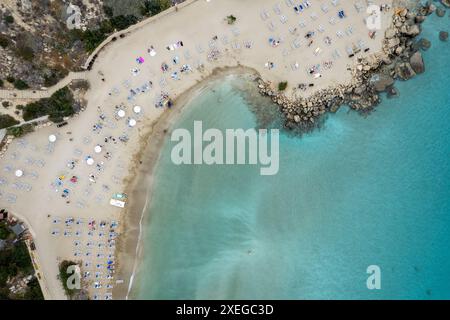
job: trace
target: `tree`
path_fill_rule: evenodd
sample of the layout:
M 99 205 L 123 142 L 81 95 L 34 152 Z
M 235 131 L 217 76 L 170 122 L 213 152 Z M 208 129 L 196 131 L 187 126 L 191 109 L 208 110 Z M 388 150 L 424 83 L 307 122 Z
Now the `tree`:
M 5 115 L 0 115 L 0 129 L 11 127 L 11 126 L 19 124 L 19 121 L 18 121 L 14 118 L 11 116 L 7 114 L 3 114 Z
M 4 17 L 4 19 L 5 23 L 9 25 L 10 24 L 14 23 L 14 17 L 10 15 L 8 15 Z
M 29 88 L 28 84 L 24 81 L 20 79 L 16 79 L 13 84 L 16 89 L 21 90 L 27 89 Z

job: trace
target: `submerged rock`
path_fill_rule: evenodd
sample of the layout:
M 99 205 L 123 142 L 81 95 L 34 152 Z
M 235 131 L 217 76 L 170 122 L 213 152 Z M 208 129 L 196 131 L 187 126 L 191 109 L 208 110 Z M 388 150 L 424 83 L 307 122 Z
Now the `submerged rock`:
M 394 79 L 388 75 L 384 74 L 374 74 L 370 80 L 370 82 L 374 88 L 377 92 L 381 92 L 385 91 L 388 87 L 392 86 L 394 82 Z
M 439 39 L 442 41 L 447 41 L 448 39 L 448 32 L 444 31 L 441 31 L 439 34 Z
M 426 51 L 427 50 L 431 47 L 431 43 L 428 39 L 422 38 L 418 41 L 417 45 L 418 43 L 419 48 Z
M 395 70 L 398 77 L 403 80 L 408 80 L 417 75 L 411 66 L 410 63 L 406 62 L 395 65 L 397 66 Z
M 420 74 L 424 72 L 425 70 L 424 62 L 423 59 L 422 54 L 418 51 L 411 56 L 410 61 L 411 66 L 415 73 Z
M 438 17 L 442 17 L 444 16 L 446 12 L 445 9 L 441 8 L 439 8 L 436 10 L 436 14 Z

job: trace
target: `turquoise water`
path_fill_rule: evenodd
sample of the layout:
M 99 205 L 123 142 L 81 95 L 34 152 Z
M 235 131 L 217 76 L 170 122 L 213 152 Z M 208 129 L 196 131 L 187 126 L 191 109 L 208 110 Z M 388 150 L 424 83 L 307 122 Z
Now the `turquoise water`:
M 432 41 L 432 47 L 425 55 L 427 72 L 411 81 L 397 84 L 401 94 L 399 98 L 384 101 L 374 113 L 366 118 L 342 108 L 338 113 L 327 118 L 322 129 L 300 139 L 281 135 L 280 140 L 280 172 L 274 176 L 259 176 L 259 166 L 174 166 L 170 160 L 170 151 L 174 144 L 167 142 L 157 169 L 156 189 L 143 234 L 144 257 L 132 296 L 142 299 L 435 299 L 450 299 L 450 85 L 448 81 L 450 44 L 439 42 L 437 32 L 448 22 L 446 17 L 427 22 L 423 35 Z M 193 120 L 202 120 L 204 128 L 250 128 L 256 125 L 255 118 L 242 95 L 232 86 L 233 80 L 229 79 L 209 89 L 191 102 L 184 115 L 174 127 L 193 128 Z M 366 267 L 377 264 L 381 269 L 381 290 L 368 290 L 366 286 Z

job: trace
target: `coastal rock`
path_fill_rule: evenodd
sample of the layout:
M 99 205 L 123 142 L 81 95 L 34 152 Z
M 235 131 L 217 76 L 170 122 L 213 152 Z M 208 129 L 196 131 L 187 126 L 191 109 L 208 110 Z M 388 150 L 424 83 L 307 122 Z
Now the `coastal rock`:
M 394 81 L 394 79 L 388 75 L 384 74 L 374 74 L 370 80 L 370 82 L 374 88 L 377 92 L 381 92 L 385 91 L 388 87 L 393 85 Z
M 426 17 L 421 15 L 419 15 L 415 17 L 414 21 L 419 24 L 424 22 L 426 19 Z
M 409 36 L 414 37 L 420 34 L 421 31 L 419 25 L 416 25 L 416 24 L 412 26 L 405 32 L 404 33 Z
M 394 38 L 396 34 L 396 33 L 395 29 L 391 28 L 387 29 L 385 33 L 385 37 L 388 39 Z
M 417 42 L 419 48 L 426 51 L 427 50 L 431 47 L 431 42 L 428 40 L 424 38 L 421 38 L 418 42 L 418 44 Z
M 436 15 L 439 17 L 441 17 L 445 16 L 446 11 L 444 11 L 446 10 L 442 8 L 438 8 L 436 11 Z
M 441 0 L 442 5 L 446 6 L 444 7 L 450 8 L 450 0 Z
M 420 52 L 416 52 L 411 56 L 410 60 L 410 64 L 415 73 L 420 74 L 424 72 L 425 70 L 425 68 L 423 58 L 421 53 Z
M 408 80 L 417 75 L 411 66 L 410 63 L 404 62 L 406 63 L 401 63 L 397 65 L 395 70 L 398 77 L 403 80 Z
M 442 41 L 447 41 L 448 39 L 448 32 L 442 31 L 439 34 L 439 39 Z
M 387 87 L 386 93 L 387 91 L 387 97 L 390 98 L 394 98 L 399 96 L 399 92 L 398 89 L 393 86 L 392 86 L 388 88 Z

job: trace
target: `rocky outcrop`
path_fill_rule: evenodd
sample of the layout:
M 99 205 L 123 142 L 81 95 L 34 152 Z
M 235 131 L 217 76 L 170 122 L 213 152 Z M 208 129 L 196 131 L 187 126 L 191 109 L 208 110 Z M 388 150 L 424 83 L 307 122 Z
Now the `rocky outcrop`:
M 416 74 L 420 74 L 424 72 L 425 70 L 424 62 L 423 59 L 422 54 L 418 51 L 413 54 L 410 59 L 410 64 L 412 68 Z
M 441 0 L 441 2 L 445 7 L 450 8 L 450 0 Z
M 363 58 L 359 57 L 351 70 L 352 74 L 352 82 L 348 84 L 340 84 L 334 87 L 319 91 L 307 98 L 299 98 L 295 100 L 288 98 L 282 93 L 276 90 L 271 84 L 259 79 L 259 87 L 260 93 L 270 97 L 274 103 L 278 105 L 285 119 L 285 127 L 289 129 L 299 129 L 303 132 L 311 130 L 317 126 L 323 114 L 337 111 L 341 105 L 345 104 L 354 110 L 364 113 L 370 112 L 380 103 L 380 92 L 387 92 L 388 97 L 395 97 L 399 94 L 394 85 L 394 79 L 408 80 L 419 74 L 424 72 L 425 68 L 422 56 L 417 50 L 421 48 L 429 48 L 430 42 L 424 38 L 416 43 L 415 38 L 421 31 L 420 25 L 424 20 L 426 16 L 436 9 L 432 5 L 428 5 L 419 9 L 418 13 L 405 9 L 394 15 L 392 26 L 386 30 L 382 51 Z

